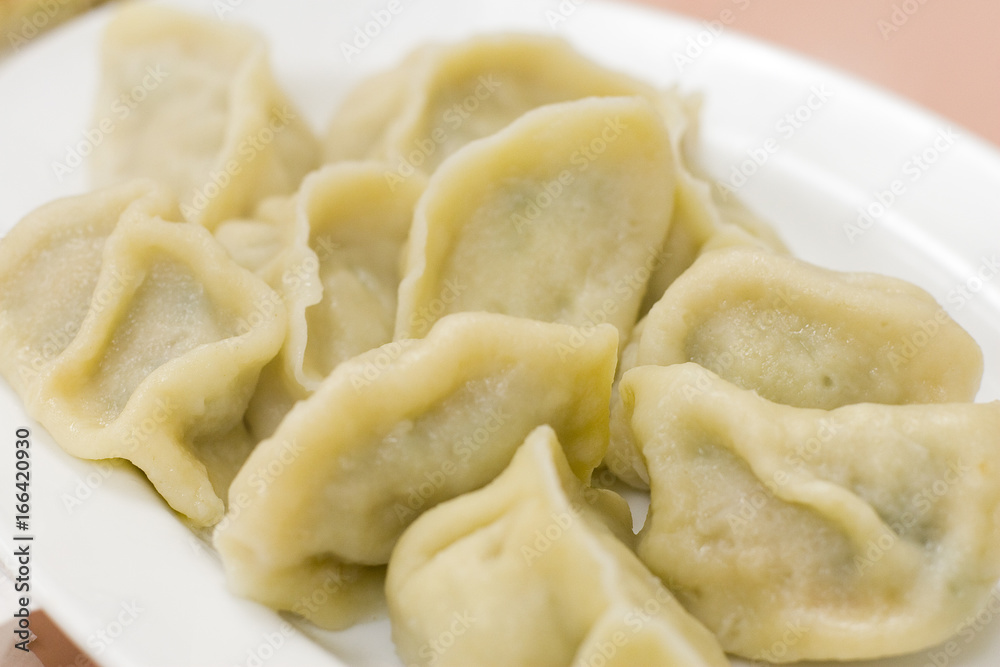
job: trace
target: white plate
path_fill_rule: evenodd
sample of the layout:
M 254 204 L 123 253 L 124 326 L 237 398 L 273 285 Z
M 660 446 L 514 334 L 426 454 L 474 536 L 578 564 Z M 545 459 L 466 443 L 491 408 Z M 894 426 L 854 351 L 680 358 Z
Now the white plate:
M 980 400 L 1000 397 L 1000 280 L 978 281 L 975 271 L 1000 251 L 1000 154 L 960 128 L 842 75 L 723 30 L 718 36 L 706 25 L 625 5 L 582 1 L 401 0 L 402 11 L 348 64 L 341 49 L 387 0 L 366 3 L 244 0 L 180 0 L 170 3 L 212 13 L 226 9 L 223 20 L 253 23 L 270 38 L 277 75 L 317 129 L 321 129 L 340 96 L 361 77 L 392 63 L 419 42 L 501 29 L 522 29 L 563 35 L 596 59 L 659 84 L 680 82 L 685 89 L 705 91 L 703 132 L 706 165 L 723 181 L 753 153 L 775 149 L 738 192 L 757 210 L 774 223 L 797 255 L 833 268 L 873 270 L 909 279 L 932 292 L 984 347 L 987 368 Z M 292 627 L 280 616 L 226 592 L 219 562 L 166 508 L 142 477 L 129 468 L 82 462 L 66 455 L 24 413 L 14 393 L 0 381 L 0 441 L 9 453 L 17 426 L 30 426 L 33 433 L 34 598 L 105 667 L 258 665 L 307 667 L 397 664 L 385 620 L 342 633 L 321 632 L 304 624 Z M 38 204 L 86 189 L 83 168 L 60 180 L 52 169 L 89 127 L 100 28 L 108 14 L 104 10 L 43 36 L 0 64 L 0 230 L 4 231 Z M 986 667 L 1000 654 L 1000 633 L 993 617 L 1000 608 L 1000 599 L 974 626 L 985 629 L 958 637 L 950 648 L 955 656 L 923 654 L 867 664 L 920 667 L 940 663 Z M 845 229 L 898 178 L 903 192 L 866 231 L 851 242 Z M 0 484 L 0 536 L 13 532 L 11 481 Z M 0 463 L 0 480 L 12 479 L 13 456 Z M 935 162 L 925 171 L 909 160 L 925 152 Z M 10 562 L 10 537 L 1 537 L 0 553 Z M 693 61 L 680 67 L 676 55 L 686 51 Z M 782 119 L 789 113 L 800 116 L 799 128 Z M 934 149 L 935 136 L 955 137 Z M 70 509 L 66 499 L 82 500 Z

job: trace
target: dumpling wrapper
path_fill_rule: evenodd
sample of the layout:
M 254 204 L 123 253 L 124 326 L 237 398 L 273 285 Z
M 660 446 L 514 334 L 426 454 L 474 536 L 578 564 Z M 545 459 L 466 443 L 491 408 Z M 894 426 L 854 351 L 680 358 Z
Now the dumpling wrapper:
M 261 368 L 275 356 L 284 337 L 285 317 L 280 298 L 264 283 L 234 263 L 206 229 L 195 224 L 167 222 L 158 216 L 177 210 L 170 196 L 145 181 L 49 204 L 23 220 L 0 246 L 1 265 L 19 272 L 4 279 L 4 347 L 19 345 L 6 332 L 30 331 L 28 351 L 36 348 L 41 325 L 56 324 L 54 331 L 75 332 L 67 346 L 40 367 L 38 376 L 27 386 L 18 386 L 26 407 L 65 451 L 85 459 L 125 458 L 140 468 L 167 502 L 197 525 L 210 526 L 222 517 L 227 486 L 253 445 L 241 422 Z M 63 289 L 63 298 L 39 298 L 38 288 Z M 52 272 L 52 261 L 65 257 L 72 272 Z M 34 279 L 45 272 L 55 274 L 40 284 Z
M 301 116 L 273 79 L 263 38 L 247 28 L 147 4 L 122 6 L 108 25 L 102 47 L 102 80 L 97 97 L 94 126 L 105 133 L 91 156 L 91 178 L 97 188 L 137 177 L 150 177 L 168 186 L 179 200 L 184 218 L 212 228 L 225 219 L 250 216 L 258 202 L 269 196 L 294 192 L 304 175 L 319 164 L 319 144 Z
M 364 81 L 346 97 L 330 124 L 326 140 L 327 161 L 374 159 L 389 163 L 384 175 L 392 185 L 403 182 L 419 171 L 430 174 L 449 156 L 468 143 L 497 132 L 527 112 L 540 106 L 594 96 L 653 95 L 651 87 L 627 76 L 601 67 L 576 52 L 562 39 L 534 35 L 499 34 L 478 37 L 453 44 L 432 44 L 417 49 L 399 65 Z
M 626 337 L 630 331 L 668 228 L 674 193 L 671 144 L 660 115 L 644 97 L 625 98 L 593 98 L 542 107 L 526 114 L 502 131 L 463 147 L 435 172 L 417 206 L 410 238 L 405 276 L 400 286 L 395 338 L 422 337 L 437 318 L 459 311 L 486 311 L 585 327 L 609 321 Z
M 137 180 L 82 196 L 58 199 L 37 209 L 9 231 L 0 243 L 0 372 L 21 397 L 29 396 L 37 379 L 47 366 L 66 349 L 78 333 L 90 306 L 102 262 L 105 243 L 127 209 L 139 209 L 148 214 L 177 218 L 176 202 L 151 181 Z
M 487 487 L 440 505 L 421 516 L 401 537 L 390 559 L 386 585 L 394 642 L 405 664 L 445 666 L 533 665 L 538 666 L 729 665 L 712 633 L 690 616 L 629 548 L 634 541 L 628 504 L 614 492 L 586 487 L 572 472 L 553 429 L 541 425 L 528 436 L 507 469 Z
M 892 404 L 959 402 L 974 400 L 984 370 L 981 348 L 926 291 L 902 280 L 874 274 L 837 272 L 755 248 L 737 247 L 707 253 L 675 281 L 646 317 L 633 352 L 624 356 L 619 373 L 635 366 L 696 362 L 739 386 L 756 391 L 766 399 L 793 406 L 828 409 L 863 402 Z M 623 480 L 641 488 L 646 485 L 645 470 L 627 431 L 613 424 L 608 464 Z M 620 403 L 613 402 L 612 423 L 617 424 L 622 419 Z
M 309 175 L 291 201 L 272 201 L 271 210 L 261 212 L 270 219 L 253 222 L 225 223 L 215 234 L 228 236 L 237 231 L 258 232 L 249 239 L 260 239 L 259 249 L 244 240 L 231 242 L 242 257 L 268 252 L 276 244 L 282 249 L 257 272 L 281 295 L 288 311 L 288 333 L 280 355 L 264 371 L 246 418 L 258 440 L 270 436 L 294 403 L 309 396 L 340 362 L 392 341 L 401 273 L 401 257 L 409 232 L 415 205 L 425 185 L 423 177 L 415 177 L 399 188 L 390 188 L 382 177 L 383 165 L 371 162 L 345 162 L 326 166 Z
M 651 494 L 650 514 L 639 536 L 638 555 L 670 586 L 684 606 L 714 632 L 726 651 L 752 659 L 776 662 L 865 659 L 911 652 L 937 644 L 952 635 L 986 603 L 1000 572 L 1000 402 L 893 406 L 859 403 L 828 411 L 779 405 L 727 382 L 694 363 L 666 367 L 648 366 L 628 370 L 619 386 L 629 423 L 649 467 Z
M 356 581 L 304 616 L 325 627 L 346 627 L 366 615 L 381 598 L 381 572 L 399 535 L 420 513 L 441 502 L 485 485 L 502 471 L 528 433 L 539 424 L 550 423 L 559 434 L 574 473 L 586 481 L 603 457 L 607 441 L 607 408 L 617 355 L 617 332 L 606 324 L 585 333 L 577 328 L 485 313 L 462 313 L 442 319 L 425 339 L 391 343 L 340 364 L 311 397 L 295 405 L 271 438 L 260 443 L 230 488 L 230 514 L 218 527 L 215 538 L 232 590 L 278 609 L 293 609 L 319 582 L 351 571 Z

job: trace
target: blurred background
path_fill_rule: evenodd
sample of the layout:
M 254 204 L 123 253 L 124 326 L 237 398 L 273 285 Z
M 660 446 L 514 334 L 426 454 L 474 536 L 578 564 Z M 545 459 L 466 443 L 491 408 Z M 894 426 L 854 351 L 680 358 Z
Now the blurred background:
M 890 90 L 952 120 L 1000 147 L 1000 1 L 986 0 L 634 0 L 639 3 L 709 21 L 716 20 L 728 9 L 733 19 L 726 28 L 757 37 L 841 69 Z

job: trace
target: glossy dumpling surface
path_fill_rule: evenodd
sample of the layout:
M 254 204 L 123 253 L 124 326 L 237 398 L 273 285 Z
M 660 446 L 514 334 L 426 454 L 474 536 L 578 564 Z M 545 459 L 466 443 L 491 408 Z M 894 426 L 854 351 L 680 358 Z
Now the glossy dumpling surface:
M 386 586 L 395 645 L 407 665 L 564 665 L 725 665 L 729 664 L 711 633 L 686 613 L 664 586 L 638 560 L 630 548 L 633 537 L 627 503 L 615 493 L 586 487 L 571 471 L 554 432 L 546 425 L 531 432 L 504 473 L 487 487 L 442 504 L 423 515 L 402 536 L 391 557 Z
M 587 334 L 573 327 L 485 313 L 462 313 L 442 319 L 425 339 L 391 343 L 340 364 L 312 396 L 294 407 L 271 438 L 259 444 L 230 490 L 230 513 L 215 538 L 233 590 L 280 609 L 289 609 L 323 577 L 340 576 L 346 568 L 364 573 L 356 586 L 345 586 L 343 595 L 330 595 L 326 605 L 306 615 L 321 625 L 343 627 L 356 621 L 369 611 L 350 596 L 374 602 L 381 597 L 379 573 L 401 532 L 422 512 L 443 501 L 485 485 L 502 471 L 528 433 L 539 424 L 551 423 L 566 448 L 572 470 L 585 481 L 603 457 L 607 441 L 607 408 L 617 355 L 617 333 L 609 324 L 596 327 Z
M 665 367 L 647 366 L 628 370 L 619 387 L 629 422 L 648 466 L 652 493 L 649 517 L 639 536 L 638 554 L 672 588 L 686 608 L 715 632 L 726 651 L 757 660 L 775 661 L 863 659 L 916 651 L 945 640 L 985 604 L 1000 572 L 1000 402 L 894 406 L 867 403 L 827 411 L 779 405 L 735 386 L 693 363 Z

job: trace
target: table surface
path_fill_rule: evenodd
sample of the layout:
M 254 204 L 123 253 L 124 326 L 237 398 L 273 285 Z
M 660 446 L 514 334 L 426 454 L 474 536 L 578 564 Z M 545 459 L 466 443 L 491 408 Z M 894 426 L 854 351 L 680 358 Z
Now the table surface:
M 637 0 L 643 4 L 710 21 L 718 21 L 728 9 L 731 19 L 725 29 L 745 33 L 839 68 L 911 100 L 1000 146 L 1000 3 L 993 0 L 825 0 Z
M 908 99 L 1000 146 L 1000 2 L 981 0 L 844 0 L 833 2 L 815 0 L 631 0 L 702 20 L 725 23 L 725 29 L 750 35 L 849 72 Z M 0 652 L 0 663 L 52 667 L 94 665 L 60 633 L 42 611 L 33 613 L 32 628 L 40 637 L 32 642 L 33 656 Z

